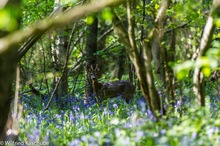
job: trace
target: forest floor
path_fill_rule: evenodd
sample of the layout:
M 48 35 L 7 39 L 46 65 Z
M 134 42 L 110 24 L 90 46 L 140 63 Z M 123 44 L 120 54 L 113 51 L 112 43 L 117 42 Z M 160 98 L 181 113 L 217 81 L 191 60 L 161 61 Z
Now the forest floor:
M 21 96 L 20 100 L 24 108 L 23 115 L 20 124 L 20 131 L 19 140 L 22 142 L 41 142 L 42 144 L 54 146 L 59 145 L 78 146 L 82 145 L 95 146 L 103 145 L 108 146 L 114 145 L 117 146 L 152 146 L 156 145 L 167 146 L 196 146 L 200 145 L 207 146 L 214 146 L 220 145 L 220 95 L 217 91 L 206 97 L 206 108 L 199 108 L 193 105 L 192 95 L 187 91 L 188 96 L 183 96 L 183 112 L 180 118 L 180 106 L 178 100 L 176 104 L 174 113 L 168 113 L 158 122 L 156 122 L 148 108 L 143 97 L 137 95 L 129 105 L 120 97 L 111 99 L 98 104 L 90 97 L 90 104 L 84 104 L 83 96 L 75 97 L 63 98 L 62 102 L 65 101 L 65 106 L 62 106 L 60 101 L 56 102 L 55 97 L 49 109 L 43 112 L 42 110 L 48 101 L 42 101 L 40 97 Z

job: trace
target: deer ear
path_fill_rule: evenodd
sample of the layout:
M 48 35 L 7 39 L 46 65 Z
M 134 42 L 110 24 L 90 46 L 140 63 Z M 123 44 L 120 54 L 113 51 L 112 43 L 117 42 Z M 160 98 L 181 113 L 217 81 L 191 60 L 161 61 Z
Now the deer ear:
M 101 69 L 100 68 L 96 68 L 96 72 L 100 72 Z
M 94 70 L 94 68 L 92 64 L 90 67 L 91 70 Z
M 86 64 L 86 70 L 87 72 L 91 72 L 91 66 L 88 65 L 90 64 Z
M 100 70 L 102 69 L 102 62 L 98 62 L 96 65 L 96 68 Z

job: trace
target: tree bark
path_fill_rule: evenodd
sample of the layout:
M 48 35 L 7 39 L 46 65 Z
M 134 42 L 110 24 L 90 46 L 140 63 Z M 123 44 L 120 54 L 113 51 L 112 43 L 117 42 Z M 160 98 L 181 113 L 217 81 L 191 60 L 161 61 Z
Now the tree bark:
M 205 26 L 202 38 L 200 44 L 198 56 L 196 60 L 196 62 L 199 62 L 204 55 L 205 57 L 205 55 L 209 48 L 211 43 L 213 34 L 215 29 L 214 19 L 217 17 L 220 17 L 220 1 L 218 0 L 214 0 L 211 14 L 209 16 Z M 202 67 L 197 65 L 194 71 L 193 80 L 194 85 L 193 87 L 194 93 L 196 97 L 196 103 L 200 106 L 205 106 L 205 97 L 204 80 L 204 76 L 202 72 Z
M 170 40 L 170 44 L 169 46 L 164 48 L 164 51 L 160 52 L 163 54 L 162 56 L 164 64 L 165 79 L 164 81 L 166 93 L 166 104 L 168 108 L 171 107 L 170 109 L 173 111 L 175 107 L 174 106 L 174 105 L 176 101 L 174 93 L 175 91 L 174 87 L 175 79 L 173 70 L 169 64 L 169 62 L 174 62 L 175 60 L 175 51 L 176 39 L 176 35 L 175 30 L 171 30 L 171 32 L 169 34 L 170 37 L 168 37 Z
M 137 77 L 140 82 L 140 86 L 143 94 L 146 100 L 147 101 L 151 111 L 153 112 L 153 109 L 151 103 L 151 99 L 149 95 L 148 86 L 146 80 L 146 70 L 144 67 L 144 65 L 139 55 L 139 53 L 135 45 L 133 43 L 133 48 L 132 46 L 130 43 L 130 42 L 127 31 L 126 30 L 123 26 L 120 20 L 115 13 L 113 20 L 114 33 L 118 36 L 120 40 L 124 45 L 131 60 L 135 68 L 136 73 Z M 131 37 L 133 37 L 132 35 Z M 133 41 L 132 39 L 131 41 Z
M 97 51 L 97 46 L 98 30 L 98 19 L 95 15 L 94 17 L 94 21 L 90 26 L 89 24 L 87 29 L 88 33 L 86 39 L 86 46 L 85 50 L 86 58 L 86 67 L 94 66 L 97 62 L 96 56 L 95 54 Z M 93 93 L 92 84 L 92 80 L 91 82 L 90 76 L 86 68 L 85 72 L 86 70 L 85 89 L 85 97 L 88 97 L 92 95 Z
M 15 57 L 16 59 L 17 48 L 18 50 L 18 44 L 15 44 L 8 49 L 2 52 L 0 47 L 0 113 L 0 141 L 3 141 L 7 138 L 5 126 L 8 119 L 8 116 L 12 116 L 9 114 L 10 110 L 10 103 L 12 96 L 13 98 L 12 89 L 12 81 L 14 80 L 16 67 L 17 63 Z M 14 12 L 19 13 L 20 9 L 20 1 L 16 0 L 9 0 L 3 9 L 13 9 Z M 3 31 L 0 27 L 0 39 L 7 35 L 7 34 L 11 32 L 12 31 Z M 11 19 L 17 20 L 17 24 L 19 24 L 19 17 L 17 16 L 13 16 L 12 14 Z
M 64 28 L 58 29 L 53 37 L 54 43 L 52 43 L 52 54 L 54 73 L 54 88 L 59 80 L 60 80 L 60 82 L 55 93 L 56 97 L 58 103 L 61 103 L 61 107 L 63 107 L 66 105 L 63 102 L 61 97 L 67 96 L 68 94 L 68 69 L 63 70 L 64 67 L 67 60 L 66 61 L 67 50 L 67 46 L 68 42 L 67 41 L 67 37 L 66 33 L 67 29 Z M 54 11 L 58 9 L 59 9 L 60 1 L 58 0 L 56 0 L 54 4 Z M 64 13 L 64 9 L 60 9 L 60 13 Z M 61 79 L 61 76 L 62 71 L 64 71 L 62 77 Z
M 117 65 L 118 69 L 117 77 L 120 81 L 122 78 L 123 74 L 125 70 L 125 66 L 126 54 L 125 53 L 126 51 L 124 47 L 120 50 L 119 54 L 117 62 L 118 62 L 118 67 Z

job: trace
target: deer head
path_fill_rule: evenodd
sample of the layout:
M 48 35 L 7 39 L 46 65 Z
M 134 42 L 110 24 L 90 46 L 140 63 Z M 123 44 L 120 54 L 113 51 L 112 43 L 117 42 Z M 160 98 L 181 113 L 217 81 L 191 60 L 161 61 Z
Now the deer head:
M 133 98 L 133 96 L 135 89 L 134 85 L 132 85 L 132 83 L 128 81 L 121 80 L 112 82 L 99 82 L 98 79 L 100 75 L 100 70 L 101 72 L 100 66 L 98 63 L 95 67 L 91 65 L 88 69 L 89 76 L 91 80 L 93 89 L 93 92 L 97 101 L 103 100 L 103 99 L 116 97 L 120 95 L 127 101 L 125 102 L 129 102 L 129 100 Z
M 91 80 L 97 80 L 97 78 L 99 78 L 101 73 L 101 69 L 99 64 L 98 63 L 95 67 L 95 69 L 91 64 L 89 71 L 90 76 Z

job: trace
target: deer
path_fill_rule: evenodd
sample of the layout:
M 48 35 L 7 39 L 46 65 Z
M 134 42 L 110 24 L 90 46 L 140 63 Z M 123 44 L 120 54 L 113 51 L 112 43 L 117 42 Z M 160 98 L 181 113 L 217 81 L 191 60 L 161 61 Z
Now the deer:
M 115 81 L 109 82 L 99 82 L 98 79 L 101 70 L 99 66 L 101 65 L 97 64 L 96 65 L 94 68 L 92 65 L 89 67 L 87 67 L 87 71 L 89 74 L 90 79 L 92 84 L 93 93 L 95 97 L 97 102 L 103 101 L 104 100 L 108 98 L 113 98 L 121 95 L 123 99 L 125 99 L 126 102 L 129 103 L 129 101 L 133 99 L 133 95 L 135 91 L 135 87 L 130 81 L 122 80 Z

